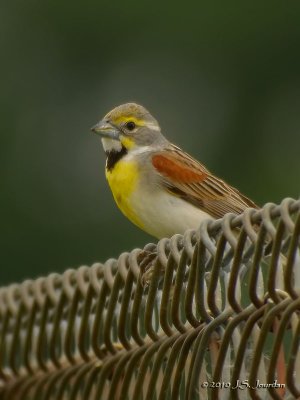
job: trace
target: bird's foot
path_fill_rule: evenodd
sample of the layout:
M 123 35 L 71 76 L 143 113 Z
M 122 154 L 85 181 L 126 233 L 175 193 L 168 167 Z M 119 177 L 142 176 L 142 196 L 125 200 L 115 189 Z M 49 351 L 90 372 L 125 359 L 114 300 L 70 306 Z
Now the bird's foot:
M 145 250 L 140 254 L 141 260 L 140 265 L 141 273 L 140 277 L 141 281 L 143 287 L 146 287 L 150 285 L 151 280 L 153 276 L 155 265 L 156 267 L 158 257 L 157 252 L 154 252 Z M 163 268 L 161 267 L 160 266 L 161 273 L 163 272 Z

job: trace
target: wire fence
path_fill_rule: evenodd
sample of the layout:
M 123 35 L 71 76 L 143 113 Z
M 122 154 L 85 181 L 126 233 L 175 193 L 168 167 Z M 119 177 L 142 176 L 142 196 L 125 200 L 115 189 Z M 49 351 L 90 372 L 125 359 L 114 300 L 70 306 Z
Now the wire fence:
M 267 204 L 260 210 L 249 209 L 239 216 L 228 214 L 219 221 L 206 220 L 197 231 L 187 231 L 184 236 L 178 235 L 121 255 L 118 259 L 66 271 L 61 275 L 53 273 L 46 277 L 0 288 L 0 398 L 4 400 L 89 399 L 156 399 L 292 399 L 300 397 L 300 296 L 300 262 L 299 247 L 300 225 L 300 201 L 286 198 L 280 205 Z

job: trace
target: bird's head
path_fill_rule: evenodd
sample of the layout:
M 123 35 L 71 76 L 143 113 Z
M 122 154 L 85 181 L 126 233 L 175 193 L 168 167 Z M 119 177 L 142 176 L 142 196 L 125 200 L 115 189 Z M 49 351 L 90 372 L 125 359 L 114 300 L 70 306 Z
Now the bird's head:
M 92 131 L 101 136 L 104 149 L 106 153 L 113 152 L 127 151 L 128 152 L 139 147 L 149 146 L 153 144 L 158 143 L 165 140 L 162 134 L 158 123 L 154 117 L 142 106 L 134 103 L 126 103 L 115 108 L 107 114 L 96 125 L 91 128 Z

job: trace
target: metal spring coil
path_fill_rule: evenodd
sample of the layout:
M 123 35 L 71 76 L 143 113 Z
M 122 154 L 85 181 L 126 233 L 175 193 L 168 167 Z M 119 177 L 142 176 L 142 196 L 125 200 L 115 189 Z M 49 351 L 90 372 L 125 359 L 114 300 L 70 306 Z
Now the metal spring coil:
M 300 397 L 300 296 L 300 257 L 299 248 L 300 226 L 300 201 L 287 198 L 279 205 L 268 203 L 260 210 L 249 209 L 239 216 L 228 214 L 220 221 L 206 220 L 197 231 L 187 231 L 184 236 L 178 235 L 120 255 L 119 260 L 109 259 L 106 263 L 66 270 L 62 275 L 53 273 L 46 277 L 0 288 L 0 400 L 23 399 L 29 400 L 64 399 L 144 399 L 148 400 L 181 399 L 291 399 Z M 265 383 L 274 383 L 269 388 L 261 387 Z M 237 383 L 244 386 L 234 390 Z

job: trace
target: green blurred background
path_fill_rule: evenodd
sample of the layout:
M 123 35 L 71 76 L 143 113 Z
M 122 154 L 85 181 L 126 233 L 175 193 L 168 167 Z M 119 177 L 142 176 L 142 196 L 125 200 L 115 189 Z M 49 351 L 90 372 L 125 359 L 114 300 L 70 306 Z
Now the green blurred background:
M 108 1 L 20 1 L 0 2 L 1 131 L 0 157 L 1 191 L 1 285 L 99 261 L 154 240 L 129 223 L 116 208 L 104 177 L 104 155 L 98 138 L 90 133 L 90 127 L 111 108 L 124 102 L 135 101 L 147 107 L 159 121 L 167 137 L 201 160 L 213 171 L 237 187 L 260 204 L 270 201 L 277 202 L 287 196 L 299 196 L 300 93 L 300 3 L 267 1 L 248 4 L 244 2 L 197 2 L 173 3 L 130 1 L 115 3 Z

